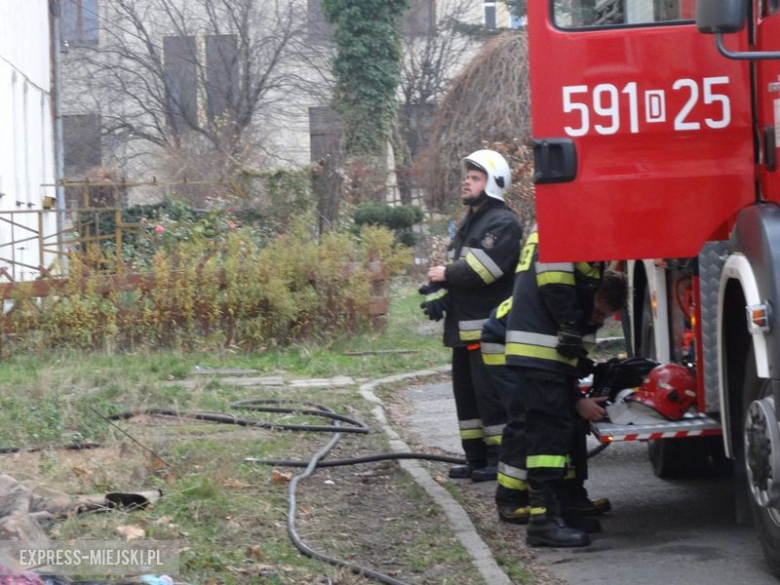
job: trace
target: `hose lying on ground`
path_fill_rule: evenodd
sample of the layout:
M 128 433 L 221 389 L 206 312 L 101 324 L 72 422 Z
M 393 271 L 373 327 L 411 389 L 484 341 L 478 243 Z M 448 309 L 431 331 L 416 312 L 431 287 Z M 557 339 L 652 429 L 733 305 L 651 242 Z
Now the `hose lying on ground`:
M 319 552 L 305 543 L 298 533 L 295 524 L 297 509 L 296 491 L 299 482 L 311 476 L 317 468 L 349 465 L 387 460 L 418 459 L 456 464 L 466 464 L 465 460 L 461 458 L 418 453 L 388 453 L 340 460 L 322 461 L 340 440 L 342 433 L 367 434 L 370 429 L 361 421 L 337 413 L 325 406 L 312 403 L 298 403 L 289 400 L 256 399 L 232 403 L 231 408 L 271 413 L 311 415 L 331 420 L 333 425 L 282 424 L 238 417 L 222 413 L 191 413 L 165 409 L 150 409 L 113 415 L 107 418 L 111 420 L 125 420 L 140 415 L 168 416 L 183 419 L 198 420 L 266 429 L 320 432 L 332 432 L 333 436 L 323 448 L 312 456 L 308 462 L 300 461 L 266 460 L 251 458 L 246 459 L 257 464 L 296 467 L 305 467 L 304 471 L 293 477 L 288 486 L 288 504 L 287 527 L 289 537 L 298 550 L 307 556 L 349 569 L 353 573 L 377 580 L 388 585 L 409 585 L 393 577 Z M 301 404 L 310 408 L 299 408 L 295 404 Z M 342 422 L 351 426 L 341 426 Z M 285 404 L 291 406 L 276 406 Z
M 321 432 L 332 432 L 333 436 L 324 447 L 314 454 L 309 461 L 245 459 L 246 461 L 264 465 L 296 467 L 305 468 L 303 472 L 293 477 L 288 486 L 288 507 L 287 528 L 291 541 L 306 556 L 349 569 L 353 573 L 377 580 L 388 585 L 409 585 L 404 582 L 379 572 L 318 552 L 306 544 L 297 532 L 295 522 L 297 511 L 296 491 L 299 482 L 311 476 L 317 468 L 333 467 L 391 460 L 415 459 L 458 464 L 467 463 L 461 458 L 418 453 L 386 453 L 346 459 L 322 461 L 340 440 L 342 433 L 367 434 L 370 429 L 366 424 L 356 419 L 337 413 L 325 406 L 312 403 L 299 403 L 290 400 L 255 399 L 231 403 L 232 408 L 268 413 L 309 415 L 328 419 L 334 422 L 330 425 L 283 424 L 239 417 L 223 413 L 185 412 L 167 409 L 148 409 L 111 415 L 107 420 L 126 420 L 139 415 L 167 416 L 182 419 L 196 420 L 264 429 Z M 588 451 L 588 457 L 595 456 L 610 445 L 604 443 Z M 81 449 L 101 447 L 97 444 L 71 445 L 63 447 L 69 449 Z M 12 453 L 21 450 L 16 448 L 4 448 L 0 453 Z M 300 404 L 309 408 L 301 408 L 295 404 Z M 341 426 L 342 422 L 351 426 Z

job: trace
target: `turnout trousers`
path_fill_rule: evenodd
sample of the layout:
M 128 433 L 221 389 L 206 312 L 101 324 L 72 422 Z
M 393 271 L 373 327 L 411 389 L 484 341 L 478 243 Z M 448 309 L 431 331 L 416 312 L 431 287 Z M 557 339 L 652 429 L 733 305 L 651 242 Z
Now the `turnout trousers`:
M 487 367 L 492 383 L 501 391 L 508 420 L 504 428 L 499 455 L 496 500 L 499 505 L 528 505 L 526 456 L 527 449 L 526 430 L 526 407 L 519 389 L 518 378 L 514 369 L 503 365 Z
M 487 367 L 494 384 L 503 388 L 507 418 L 500 450 L 496 499 L 498 505 L 528 505 L 528 482 L 529 478 L 527 464 L 528 441 L 526 424 L 527 414 L 525 401 L 526 397 L 520 388 L 519 377 L 514 369 L 504 366 Z M 571 414 L 572 424 L 571 440 L 565 451 L 566 459 L 563 477 L 567 482 L 567 487 L 580 488 L 588 477 L 587 442 L 588 422 L 578 415 L 574 406 L 575 395 L 571 385 L 577 382 L 573 381 L 568 383 L 565 397 L 566 407 Z M 537 455 L 547 455 L 542 447 L 535 449 Z M 524 370 L 528 372 L 538 372 L 538 370 Z M 556 374 L 548 374 L 562 378 L 566 378 Z M 542 371 L 543 379 L 548 375 Z
M 527 368 L 517 368 L 518 393 L 525 408 L 525 424 L 527 481 L 533 491 L 550 493 L 560 491 L 566 478 L 574 478 L 573 467 L 579 467 L 580 481 L 586 473 L 585 427 L 581 425 L 575 413 L 574 402 L 577 396 L 577 381 L 574 376 Z
M 478 343 L 468 347 L 457 347 L 452 349 L 452 375 L 454 396 L 459 424 L 460 438 L 468 463 L 477 468 L 485 466 L 490 458 L 496 460 L 506 420 L 503 402 L 498 390 L 491 382 L 482 359 Z

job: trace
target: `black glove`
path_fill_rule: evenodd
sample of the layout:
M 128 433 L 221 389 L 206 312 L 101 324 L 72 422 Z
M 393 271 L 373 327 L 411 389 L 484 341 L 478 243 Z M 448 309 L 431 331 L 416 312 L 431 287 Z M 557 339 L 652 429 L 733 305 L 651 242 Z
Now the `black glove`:
M 440 321 L 451 308 L 449 297 L 444 287 L 439 283 L 425 283 L 417 290 L 421 294 L 425 294 L 426 298 L 420 306 L 426 316 L 433 321 Z
M 594 373 L 596 365 L 594 361 L 585 357 L 582 357 L 578 359 L 577 367 L 578 373 L 578 378 L 584 378 Z
M 594 369 L 594 379 L 592 387 L 592 396 L 607 396 L 614 401 L 615 395 L 623 389 L 636 387 L 641 385 L 646 375 L 659 364 L 655 361 L 640 357 L 622 359 L 614 358 L 606 362 L 597 364 Z
M 586 353 L 583 347 L 582 337 L 578 331 L 563 329 L 558 332 L 558 343 L 555 349 L 562 356 L 566 358 L 573 359 L 585 357 Z

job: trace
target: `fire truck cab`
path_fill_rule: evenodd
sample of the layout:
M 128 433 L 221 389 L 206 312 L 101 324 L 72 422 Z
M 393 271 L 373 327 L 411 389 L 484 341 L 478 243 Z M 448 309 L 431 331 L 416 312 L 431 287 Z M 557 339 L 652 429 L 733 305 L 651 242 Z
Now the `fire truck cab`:
M 622 260 L 628 275 L 631 293 L 625 321 L 629 352 L 665 363 L 683 363 L 696 374 L 698 389 L 695 409 L 682 420 L 626 427 L 604 424 L 598 430 L 603 440 L 651 439 L 650 454 L 656 474 L 668 476 L 732 462 L 738 488 L 737 515 L 741 522 L 752 516 L 771 569 L 780 577 L 780 429 L 776 405 L 780 399 L 780 175 L 777 158 L 780 141 L 780 0 L 540 0 L 527 3 L 537 212 L 541 259 L 546 262 Z

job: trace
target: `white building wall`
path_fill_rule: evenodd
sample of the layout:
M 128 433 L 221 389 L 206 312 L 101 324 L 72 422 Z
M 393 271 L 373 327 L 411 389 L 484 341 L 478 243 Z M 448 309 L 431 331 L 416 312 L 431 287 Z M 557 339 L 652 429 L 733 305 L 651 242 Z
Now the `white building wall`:
M 12 220 L 16 225 L 0 220 L 0 268 L 4 268 L 17 280 L 28 280 L 38 276 L 37 267 L 43 263 L 46 268 L 54 259 L 54 254 L 41 255 L 36 235 L 42 225 L 46 235 L 52 236 L 56 229 L 56 220 L 51 213 L 41 222 L 38 211 L 42 209 L 43 197 L 55 197 L 54 187 L 43 187 L 55 182 L 54 166 L 53 117 L 51 106 L 51 82 L 49 8 L 47 0 L 2 0 L 3 15 L 0 19 L 0 126 L 3 130 L 0 134 L 0 219 Z M 6 212 L 16 212 L 13 217 Z

